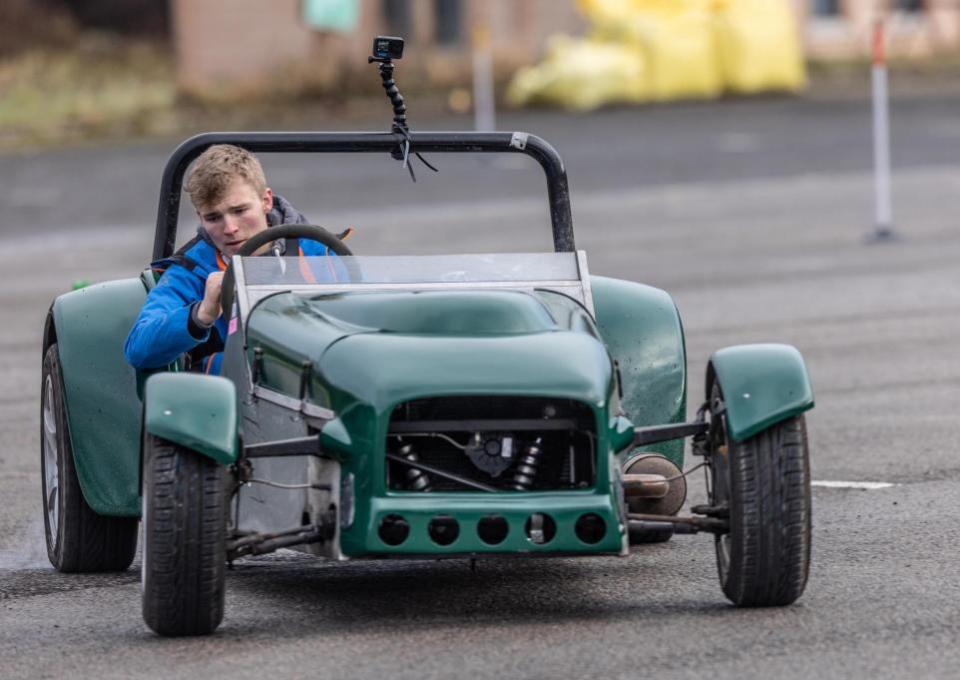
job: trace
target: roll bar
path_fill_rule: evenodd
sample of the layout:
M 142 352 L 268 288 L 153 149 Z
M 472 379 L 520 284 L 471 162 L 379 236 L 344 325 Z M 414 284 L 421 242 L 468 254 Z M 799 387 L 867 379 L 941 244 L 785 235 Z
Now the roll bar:
M 310 132 L 217 132 L 198 135 L 186 140 L 173 152 L 164 169 L 161 185 L 153 254 L 154 261 L 168 257 L 174 253 L 183 178 L 189 164 L 207 148 L 215 144 L 234 144 L 255 153 L 296 153 L 393 152 L 404 139 L 395 133 L 348 132 L 344 133 Z M 554 246 L 555 252 L 574 252 L 575 248 L 567 178 L 563 162 L 556 150 L 542 138 L 522 132 L 430 132 L 420 133 L 410 132 L 411 152 L 430 153 L 462 152 L 485 153 L 524 153 L 540 163 L 546 176 Z

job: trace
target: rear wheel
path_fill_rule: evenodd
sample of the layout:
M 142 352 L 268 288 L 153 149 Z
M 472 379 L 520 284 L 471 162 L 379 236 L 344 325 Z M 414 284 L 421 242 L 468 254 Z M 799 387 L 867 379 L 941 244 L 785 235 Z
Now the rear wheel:
M 727 433 L 722 396 L 718 386 L 714 385 L 711 391 L 710 501 L 711 506 L 728 509 L 730 532 L 716 536 L 716 548 L 719 577 L 724 594 L 737 606 L 779 606 L 791 604 L 803 593 L 809 573 L 812 525 L 808 443 L 803 414 L 775 424 L 743 442 L 732 442 Z
M 213 632 L 223 619 L 226 553 L 225 542 L 227 504 L 225 468 L 196 452 L 148 435 L 145 440 L 143 501 L 144 541 L 142 575 L 144 620 L 154 632 L 167 636 L 203 635 Z
M 70 439 L 64 400 L 64 390 L 59 359 L 58 346 L 55 342 L 46 351 L 42 365 L 41 400 L 41 471 L 46 543 L 49 561 L 60 572 L 124 571 L 129 567 L 135 555 L 138 530 L 137 518 L 107 516 L 96 513 L 86 502 L 77 476 Z

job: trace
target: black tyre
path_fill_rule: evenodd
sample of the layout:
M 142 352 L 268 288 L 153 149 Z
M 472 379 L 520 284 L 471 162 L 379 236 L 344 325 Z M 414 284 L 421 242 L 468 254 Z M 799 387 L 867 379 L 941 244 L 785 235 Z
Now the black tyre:
M 198 453 L 148 435 L 145 439 L 143 505 L 144 538 L 142 575 L 144 620 L 154 632 L 167 636 L 203 635 L 213 632 L 222 620 L 224 603 L 226 554 L 225 543 L 227 500 L 225 468 Z
M 87 503 L 82 492 L 75 467 L 64 403 L 64 390 L 58 351 L 58 346 L 55 342 L 47 350 L 43 358 L 41 390 L 41 471 L 45 530 L 48 557 L 52 565 L 60 572 L 85 572 L 124 571 L 130 566 L 136 551 L 138 528 L 137 518 L 107 516 L 96 513 Z
M 808 443 L 804 417 L 799 415 L 776 424 L 742 442 L 731 442 L 727 436 L 722 396 L 715 385 L 711 391 L 712 411 L 710 469 L 710 505 L 729 508 L 730 532 L 715 537 L 719 577 L 724 594 L 737 606 L 781 606 L 791 604 L 803 593 L 809 573 L 812 526 Z

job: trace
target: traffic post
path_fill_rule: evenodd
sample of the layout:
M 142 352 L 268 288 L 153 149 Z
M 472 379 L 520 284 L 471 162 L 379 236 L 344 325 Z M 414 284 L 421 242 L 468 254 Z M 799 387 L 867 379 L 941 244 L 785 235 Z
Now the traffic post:
M 888 73 L 886 61 L 886 19 L 882 16 L 878 16 L 874 23 L 872 47 L 872 92 L 875 193 L 874 208 L 874 228 L 868 240 L 875 242 L 888 241 L 896 238 L 893 225 L 891 185 Z

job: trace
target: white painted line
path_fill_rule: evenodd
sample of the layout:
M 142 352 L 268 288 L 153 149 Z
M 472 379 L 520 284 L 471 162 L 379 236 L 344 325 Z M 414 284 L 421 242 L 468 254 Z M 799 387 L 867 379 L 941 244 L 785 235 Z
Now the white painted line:
M 815 486 L 829 488 L 842 488 L 851 489 L 874 490 L 887 488 L 895 486 L 895 484 L 883 482 L 855 481 L 812 481 L 810 485 Z

